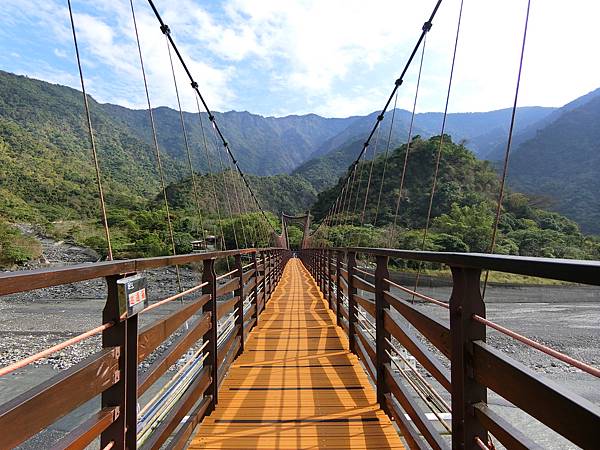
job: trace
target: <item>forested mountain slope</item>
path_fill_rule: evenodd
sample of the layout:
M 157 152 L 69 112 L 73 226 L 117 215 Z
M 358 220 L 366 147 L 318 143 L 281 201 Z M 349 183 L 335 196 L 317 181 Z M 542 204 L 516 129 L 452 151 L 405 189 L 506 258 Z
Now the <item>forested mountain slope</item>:
M 600 95 L 595 95 L 592 99 L 579 106 L 565 111 L 553 121 L 537 131 L 536 135 L 517 146 L 511 157 L 509 169 L 509 185 L 525 192 L 546 197 L 550 208 L 568 216 L 579 223 L 584 231 L 600 234 Z
M 382 155 L 374 160 L 370 184 L 371 161 L 362 162 L 358 167 L 356 179 L 345 202 L 348 213 L 339 214 L 333 222 L 335 227 L 322 226 L 317 237 L 334 246 L 347 245 L 378 246 L 421 250 L 440 136 L 427 139 L 416 137 L 411 143 L 405 182 L 396 220 L 395 215 L 407 146 L 403 145 L 393 150 L 386 162 Z M 445 135 L 431 217 L 431 226 L 423 247 L 429 250 L 489 252 L 499 184 L 498 175 L 489 162 L 480 160 L 462 144 L 455 144 Z M 508 191 L 503 202 L 496 252 L 516 255 L 576 258 L 600 258 L 600 240 L 584 236 L 576 223 L 557 213 L 544 210 L 536 206 L 536 200 L 514 191 Z M 312 210 L 318 220 L 323 218 L 340 191 L 343 179 L 336 186 L 319 194 L 318 200 Z

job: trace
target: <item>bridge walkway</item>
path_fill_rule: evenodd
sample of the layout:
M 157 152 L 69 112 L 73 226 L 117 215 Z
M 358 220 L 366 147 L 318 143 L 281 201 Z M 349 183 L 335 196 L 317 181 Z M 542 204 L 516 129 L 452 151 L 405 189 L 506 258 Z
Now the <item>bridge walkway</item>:
M 291 259 L 286 267 L 282 278 L 266 308 L 259 318 L 259 325 L 249 334 L 244 353 L 235 361 L 220 390 L 219 402 L 215 410 L 203 420 L 189 448 L 196 449 L 400 449 L 404 447 L 388 416 L 379 408 L 374 390 L 356 356 L 349 351 L 347 339 L 342 330 L 335 325 L 335 316 L 329 309 L 310 274 L 298 259 Z

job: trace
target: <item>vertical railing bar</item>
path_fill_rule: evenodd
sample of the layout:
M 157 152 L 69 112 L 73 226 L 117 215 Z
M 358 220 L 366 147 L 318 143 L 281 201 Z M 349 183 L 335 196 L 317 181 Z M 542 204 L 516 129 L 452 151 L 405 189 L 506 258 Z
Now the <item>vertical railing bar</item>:
M 354 314 L 356 307 L 356 301 L 354 296 L 357 292 L 357 290 L 354 286 L 354 276 L 356 264 L 356 252 L 352 251 L 348 251 L 348 258 L 348 313 L 349 317 L 348 322 L 350 351 L 356 353 L 355 320 Z
M 472 357 L 472 343 L 476 340 L 486 341 L 486 329 L 484 325 L 471 319 L 474 313 L 485 318 L 485 307 L 480 290 L 481 269 L 451 267 L 453 282 L 450 303 L 451 367 L 452 448 L 478 449 L 475 441 L 476 437 L 487 436 L 487 431 L 480 422 L 476 419 L 473 405 L 480 402 L 487 403 L 487 389 L 476 382 L 473 376 Z
M 376 373 L 377 400 L 382 408 L 386 408 L 385 394 L 389 392 L 385 382 L 385 365 L 390 362 L 389 354 L 386 350 L 388 345 L 387 340 L 391 339 L 390 334 L 385 330 L 384 325 L 385 312 L 390 309 L 384 297 L 384 292 L 389 289 L 389 284 L 386 280 L 389 278 L 388 257 L 377 255 L 376 258 L 375 281 L 375 311 L 376 359 L 375 363 Z
M 209 339 L 209 344 L 207 348 L 208 355 L 204 363 L 211 366 L 211 384 L 207 391 L 207 395 L 212 395 L 212 403 L 207 412 L 208 414 L 215 408 L 218 401 L 218 374 L 217 351 L 217 336 L 216 292 L 217 286 L 215 268 L 215 258 L 204 260 L 203 267 L 202 282 L 207 283 L 203 288 L 203 294 L 210 294 L 210 299 L 203 307 L 203 313 L 209 312 L 211 316 L 211 327 L 203 337 L 203 342 Z
M 336 314 L 336 323 L 339 327 L 341 324 L 341 309 L 340 309 L 342 302 L 341 273 L 341 260 L 344 254 L 343 252 L 338 250 L 336 253 Z
M 237 270 L 237 276 L 239 280 L 239 288 L 235 290 L 233 295 L 238 297 L 238 301 L 236 304 L 237 310 L 237 314 L 235 322 L 238 327 L 238 331 L 237 333 L 240 338 L 240 343 L 237 355 L 238 356 L 243 353 L 244 349 L 244 280 L 242 264 L 241 254 L 236 254 L 234 258 L 235 262 L 235 266 Z

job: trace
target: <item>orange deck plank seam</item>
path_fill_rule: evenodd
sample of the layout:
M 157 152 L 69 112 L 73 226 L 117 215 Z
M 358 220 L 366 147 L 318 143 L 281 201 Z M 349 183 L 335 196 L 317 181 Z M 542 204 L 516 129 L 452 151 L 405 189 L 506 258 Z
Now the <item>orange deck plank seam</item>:
M 404 449 L 403 445 L 390 420 L 378 406 L 373 388 L 357 357 L 348 351 L 348 340 L 343 330 L 335 325 L 335 317 L 311 276 L 298 259 L 291 259 L 287 265 L 281 279 L 258 322 L 258 326 L 251 331 L 245 343 L 245 352 L 235 360 L 221 387 L 222 399 L 211 414 L 202 421 L 189 447 L 193 449 L 310 449 L 326 448 L 347 449 Z

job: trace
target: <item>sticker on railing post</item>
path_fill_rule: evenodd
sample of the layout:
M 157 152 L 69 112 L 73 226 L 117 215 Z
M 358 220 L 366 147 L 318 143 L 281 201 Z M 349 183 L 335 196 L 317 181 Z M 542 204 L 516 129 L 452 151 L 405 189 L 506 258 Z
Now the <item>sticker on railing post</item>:
M 144 276 L 139 274 L 117 280 L 120 318 L 129 317 L 137 314 L 148 306 L 147 284 Z

